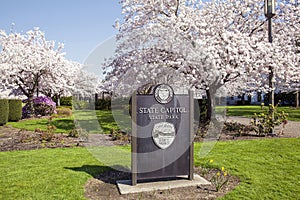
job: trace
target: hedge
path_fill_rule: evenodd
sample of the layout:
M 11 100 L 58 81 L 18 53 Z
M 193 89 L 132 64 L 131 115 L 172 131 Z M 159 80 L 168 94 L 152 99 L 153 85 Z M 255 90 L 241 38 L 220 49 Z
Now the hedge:
M 12 121 L 13 122 L 21 120 L 22 116 L 22 100 L 18 99 L 10 99 L 9 102 L 9 110 L 8 121 Z
M 91 109 L 91 106 L 89 102 L 88 101 L 80 100 L 75 100 L 74 99 L 73 104 L 75 110 L 80 110 Z
M 98 99 L 95 103 L 95 109 L 98 110 L 110 110 L 111 108 L 111 100 L 107 99 Z
M 72 96 L 66 97 L 61 97 L 60 96 L 59 101 L 56 96 L 53 96 L 52 99 L 56 104 L 58 106 L 67 106 L 72 107 L 73 103 L 73 98 Z
M 71 96 L 69 97 L 61 97 L 60 100 L 60 105 L 63 106 L 72 106 L 73 101 L 73 97 Z
M 1 126 L 5 125 L 8 121 L 9 107 L 8 99 L 0 99 L 0 126 Z

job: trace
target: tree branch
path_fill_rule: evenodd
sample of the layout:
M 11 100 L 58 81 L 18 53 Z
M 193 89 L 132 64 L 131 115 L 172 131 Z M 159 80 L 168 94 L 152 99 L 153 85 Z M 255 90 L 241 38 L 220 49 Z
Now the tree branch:
M 259 25 L 253 29 L 252 30 L 249 35 L 251 37 L 253 35 L 255 31 L 259 29 L 262 25 L 263 26 L 266 21 L 267 20 L 264 21 Z

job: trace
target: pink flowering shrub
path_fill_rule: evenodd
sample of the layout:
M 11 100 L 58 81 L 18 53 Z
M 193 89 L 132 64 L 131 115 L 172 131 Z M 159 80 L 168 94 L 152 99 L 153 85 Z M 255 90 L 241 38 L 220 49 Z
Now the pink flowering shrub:
M 33 99 L 33 111 L 30 111 L 29 106 L 29 102 L 24 106 L 22 110 L 22 114 L 23 118 L 27 118 L 31 116 L 49 116 L 52 114 L 56 113 L 56 103 L 49 97 L 39 96 L 41 97 L 35 97 L 37 98 Z

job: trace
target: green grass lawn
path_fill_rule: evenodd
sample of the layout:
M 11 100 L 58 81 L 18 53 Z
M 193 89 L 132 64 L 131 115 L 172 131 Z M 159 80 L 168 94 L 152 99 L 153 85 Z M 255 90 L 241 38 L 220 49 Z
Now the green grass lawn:
M 213 159 L 214 161 L 213 167 L 218 168 L 225 167 L 231 174 L 239 177 L 241 181 L 240 185 L 223 198 L 228 200 L 237 199 L 246 199 L 300 199 L 300 138 L 293 138 L 291 139 L 271 139 L 218 142 L 214 147 L 207 157 L 200 159 L 198 153 L 201 147 L 200 143 L 195 143 L 195 164 L 200 165 L 208 160 Z M 0 152 L 0 199 L 84 199 L 84 186 L 88 179 L 108 169 L 90 155 L 90 153 L 84 148 L 71 148 L 69 149 L 48 149 L 29 151 Z
M 117 123 L 116 123 L 112 114 L 112 111 L 108 110 L 77 110 L 73 112 L 73 114 L 74 118 L 80 127 L 86 130 L 90 133 L 100 133 L 109 134 L 112 128 L 113 129 L 117 130 L 119 129 Z
M 69 200 L 80 199 L 84 199 L 84 185 L 88 179 L 105 170 L 107 168 L 103 166 L 89 154 L 87 150 L 83 148 L 72 148 L 68 149 L 48 149 L 28 151 L 0 152 L 0 199 L 11 200 L 44 199 L 52 200 L 60 199 Z
M 104 133 L 109 134 L 112 129 L 117 130 L 119 130 L 118 124 L 116 123 L 113 115 L 111 110 L 97 110 L 96 112 L 98 121 L 100 125 L 100 126 L 103 130 Z
M 203 159 L 199 159 L 198 155 L 194 155 L 196 156 L 195 164 L 198 165 L 213 158 L 216 168 L 221 168 L 223 165 L 231 174 L 239 177 L 241 181 L 240 185 L 235 190 L 231 192 L 222 199 L 229 199 L 227 200 L 238 199 L 270 199 L 274 200 L 289 199 L 300 199 L 300 138 L 295 139 L 271 139 L 253 140 L 218 142 L 209 155 Z M 201 144 L 195 144 L 195 152 L 199 151 Z
M 8 122 L 7 125 L 10 125 L 15 128 L 28 130 L 33 131 L 37 129 L 37 128 L 44 131 L 47 130 L 48 123 L 48 119 L 44 118 L 40 119 L 23 120 L 18 122 Z M 74 121 L 73 117 L 65 117 L 61 118 L 54 118 L 52 122 L 51 121 L 51 125 L 54 125 L 56 128 L 55 132 L 58 133 L 69 133 L 73 128 L 74 130 Z
M 259 113 L 261 112 L 261 108 L 260 106 L 256 106 L 250 105 L 252 106 L 227 106 L 227 115 L 230 116 L 238 116 L 251 117 L 255 114 L 253 113 Z M 300 109 L 296 109 L 292 107 L 282 106 L 281 108 L 279 105 L 278 110 L 279 112 L 284 111 L 289 114 L 288 119 L 289 120 L 296 121 L 300 121 Z
M 82 128 L 86 130 L 90 133 L 102 133 L 109 134 L 112 129 L 118 130 L 119 128 L 112 115 L 112 111 L 94 110 L 87 110 L 83 111 L 74 111 L 72 117 L 60 117 L 54 118 L 51 124 L 56 127 L 55 133 L 68 133 L 75 128 L 74 118 L 78 124 Z M 47 129 L 48 123 L 48 119 L 44 118 L 40 119 L 34 119 L 24 120 L 17 122 L 8 122 L 7 125 L 10 125 L 15 128 L 28 130 L 33 131 L 37 129 L 37 128 L 44 131 Z M 118 113 L 114 115 L 118 118 Z M 127 119 L 126 123 L 129 121 Z

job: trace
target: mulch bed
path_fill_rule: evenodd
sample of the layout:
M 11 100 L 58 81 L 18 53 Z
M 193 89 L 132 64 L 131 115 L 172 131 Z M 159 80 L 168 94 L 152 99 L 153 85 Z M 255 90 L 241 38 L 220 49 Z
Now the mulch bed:
M 45 148 L 56 148 L 71 147 L 80 146 L 81 144 L 78 138 L 69 137 L 64 134 L 51 134 L 43 132 L 36 132 L 17 129 L 13 128 L 9 126 L 0 126 L 0 151 L 26 150 L 31 150 Z

